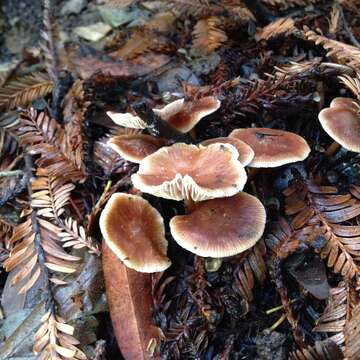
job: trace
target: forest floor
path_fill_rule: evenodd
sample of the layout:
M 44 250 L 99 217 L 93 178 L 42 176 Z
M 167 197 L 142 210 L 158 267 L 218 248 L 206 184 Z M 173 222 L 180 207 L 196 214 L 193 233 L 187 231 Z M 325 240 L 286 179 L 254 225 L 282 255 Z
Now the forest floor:
M 0 8 L 0 360 L 65 359 L 204 359 L 209 360 L 360 359 L 360 193 L 359 156 L 345 145 L 336 147 L 319 122 L 318 114 L 337 97 L 349 97 L 350 103 L 342 111 L 360 120 L 360 4 L 358 0 L 323 1 L 319 0 L 194 1 L 182 0 L 155 1 L 125 0 L 18 0 L 2 0 Z M 239 128 L 263 128 L 284 130 L 303 137 L 311 151 L 299 161 L 261 169 L 246 165 L 247 181 L 243 191 L 260 200 L 266 211 L 266 229 L 247 250 L 224 258 L 201 257 L 180 247 L 169 224 L 176 216 L 194 213 L 202 206 L 156 196 L 134 186 L 130 176 L 138 171 L 138 164 L 127 160 L 109 145 L 109 141 L 138 135 L 139 131 L 160 139 L 168 146 L 181 141 L 197 145 L 205 140 L 227 136 Z M 144 198 L 163 218 L 170 268 L 158 273 L 140 273 L 126 267 L 103 243 L 107 238 L 99 227 L 99 216 L 113 194 L 118 192 Z M 197 111 L 208 111 L 208 116 L 197 122 L 193 129 L 183 132 L 151 111 L 184 97 L 185 107 L 175 115 L 183 120 Z M 113 122 L 107 112 L 136 114 L 146 125 L 144 130 L 130 130 Z M 204 97 L 220 104 L 215 110 L 204 109 L 199 105 Z M 359 139 L 358 126 L 345 137 Z M 128 146 L 138 149 L 143 143 L 135 142 Z M 211 160 L 199 170 L 211 169 Z

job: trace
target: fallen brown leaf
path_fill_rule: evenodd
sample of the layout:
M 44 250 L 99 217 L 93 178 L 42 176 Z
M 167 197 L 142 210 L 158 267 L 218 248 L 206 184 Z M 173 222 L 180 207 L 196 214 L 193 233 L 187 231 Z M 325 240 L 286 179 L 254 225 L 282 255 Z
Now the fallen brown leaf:
M 152 319 L 152 312 L 151 308 L 152 302 L 150 274 L 140 273 L 126 267 L 121 262 L 105 243 L 103 243 L 103 267 L 106 291 L 114 331 L 120 348 L 123 355 L 126 360 L 145 360 L 150 358 L 154 353 L 153 349 L 159 347 L 161 331 L 154 323 Z

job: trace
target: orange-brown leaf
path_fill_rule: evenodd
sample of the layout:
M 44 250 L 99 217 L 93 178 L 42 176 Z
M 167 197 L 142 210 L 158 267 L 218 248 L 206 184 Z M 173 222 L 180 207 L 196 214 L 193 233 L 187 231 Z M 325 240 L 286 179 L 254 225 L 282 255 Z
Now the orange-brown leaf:
M 127 359 L 136 360 L 148 360 L 150 355 L 148 351 L 149 345 L 155 343 L 157 347 L 160 342 L 160 329 L 156 327 L 152 319 L 151 304 L 152 306 L 151 283 L 150 274 L 139 273 L 124 266 L 109 248 L 103 242 L 103 266 L 106 290 L 112 321 L 116 337 L 123 356 Z

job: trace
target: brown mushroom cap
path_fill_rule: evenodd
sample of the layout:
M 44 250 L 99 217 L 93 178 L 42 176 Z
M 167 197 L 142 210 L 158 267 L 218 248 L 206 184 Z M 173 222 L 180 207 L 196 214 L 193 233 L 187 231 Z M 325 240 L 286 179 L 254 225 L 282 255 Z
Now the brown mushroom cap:
M 318 116 L 320 123 L 329 136 L 346 149 L 355 152 L 360 152 L 360 108 L 354 100 L 343 98 L 335 98 L 331 103 L 329 108 L 326 108 L 321 111 Z
M 278 167 L 290 163 L 304 160 L 310 154 L 310 148 L 305 139 L 298 135 L 287 131 L 267 128 L 247 128 L 245 129 L 237 129 L 231 132 L 229 136 L 243 141 L 249 145 L 253 149 L 255 156 L 251 163 L 248 166 L 250 167 L 263 168 Z
M 130 161 L 135 163 L 139 163 L 147 156 L 153 153 L 165 144 L 165 141 L 150 135 L 140 134 L 131 134 L 125 135 L 115 136 L 109 139 L 109 143 L 114 150 L 122 156 L 125 160 Z
M 330 108 L 349 108 L 354 111 L 358 111 L 359 110 L 359 106 L 355 100 L 350 98 L 338 97 L 332 100 L 330 104 Z
M 253 159 L 255 154 L 251 147 L 244 142 L 240 140 L 235 138 L 225 137 L 219 137 L 217 138 L 209 139 L 201 142 L 202 145 L 207 146 L 211 144 L 217 143 L 221 143 L 230 144 L 232 145 L 238 150 L 239 154 L 238 160 L 243 166 L 247 166 Z
M 153 109 L 153 111 L 165 121 L 169 123 L 173 127 L 179 131 L 185 133 L 189 131 L 204 117 L 216 111 L 220 107 L 221 103 L 216 97 L 212 96 L 208 96 L 202 98 L 195 101 L 186 101 L 186 103 L 184 99 L 175 100 L 164 107 L 160 109 Z
M 113 121 L 116 124 L 124 127 L 138 129 L 143 129 L 147 128 L 145 123 L 141 118 L 130 113 L 118 113 L 116 112 L 108 111 L 107 114 Z
M 151 206 L 146 200 L 139 196 L 122 193 L 116 193 L 112 195 L 101 214 L 100 219 L 100 229 L 106 243 L 109 247 L 126 266 L 140 272 L 156 272 L 163 271 L 171 265 L 171 261 L 166 257 L 167 247 L 163 219 L 156 209 Z
M 177 143 L 171 146 L 162 148 L 147 157 L 140 163 L 139 170 L 136 174 L 132 175 L 132 180 L 135 187 L 144 192 L 152 194 L 164 198 L 177 200 L 190 199 L 196 201 L 200 201 L 214 198 L 231 196 L 242 190 L 246 182 L 247 178 L 246 172 L 238 160 L 238 152 L 235 147 L 229 144 L 213 144 L 206 147 L 202 146 L 189 145 L 182 143 Z
M 260 238 L 264 231 L 266 219 L 266 213 L 264 207 L 260 201 L 255 197 L 246 193 L 242 192 L 232 197 L 210 200 L 197 204 L 195 210 L 188 215 L 176 216 L 170 220 L 170 228 L 172 236 L 179 245 L 187 250 L 200 256 L 209 257 L 223 257 L 232 256 L 242 252 L 253 246 Z

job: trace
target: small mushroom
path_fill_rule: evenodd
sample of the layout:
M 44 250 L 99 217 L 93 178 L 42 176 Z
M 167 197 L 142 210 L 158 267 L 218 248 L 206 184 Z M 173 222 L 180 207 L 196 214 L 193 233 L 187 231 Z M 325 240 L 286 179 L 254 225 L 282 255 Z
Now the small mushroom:
M 245 143 L 245 142 L 235 138 L 225 137 L 217 137 L 219 138 L 214 138 L 206 140 L 201 142 L 202 145 L 207 146 L 211 144 L 217 143 L 221 143 L 230 144 L 232 145 L 238 150 L 239 154 L 238 160 L 243 166 L 247 166 L 253 159 L 255 154 L 251 147 Z
M 241 164 L 237 159 L 239 155 L 235 147 L 229 144 L 213 144 L 206 147 L 202 146 L 190 145 L 182 143 L 177 143 L 171 146 L 163 147 L 151 155 L 147 156 L 140 164 L 138 172 L 132 176 L 133 185 L 140 190 L 164 198 L 178 200 L 188 200 L 201 201 L 214 198 L 231 196 L 242 190 L 247 180 L 246 172 Z
M 130 113 L 119 113 L 111 111 L 108 111 L 107 114 L 113 121 L 115 124 L 128 128 L 140 129 L 144 129 L 146 128 L 146 124 L 141 118 Z
M 166 257 L 167 247 L 163 219 L 156 209 L 151 206 L 146 200 L 139 196 L 123 193 L 115 193 L 110 198 L 100 216 L 100 229 L 106 243 L 109 247 L 126 266 L 137 271 L 146 273 L 163 271 L 171 265 L 171 261 Z
M 321 124 L 326 133 L 339 144 L 349 151 L 360 152 L 360 105 L 354 100 L 347 98 L 335 98 L 331 103 L 329 108 L 325 108 L 319 113 L 318 117 Z
M 186 101 L 183 99 L 176 100 L 170 103 L 164 107 L 160 109 L 153 109 L 154 113 L 161 117 L 161 119 L 169 123 L 173 127 L 182 133 L 188 132 L 204 117 L 216 111 L 220 107 L 221 103 L 216 97 L 212 96 L 208 96 L 196 100 L 190 101 Z
M 132 162 L 136 163 L 140 163 L 145 157 L 155 152 L 161 147 L 165 145 L 165 141 L 161 139 L 154 137 L 150 135 L 140 134 L 131 134 L 127 135 L 123 135 L 115 136 L 109 139 L 109 143 L 113 149 L 122 157 L 126 160 Z
M 176 216 L 170 220 L 170 228 L 172 236 L 179 245 L 187 250 L 200 256 L 207 257 L 219 258 L 236 255 L 252 247 L 261 237 L 264 231 L 266 219 L 266 213 L 264 207 L 260 201 L 255 197 L 246 193 L 242 192 L 232 197 L 210 200 L 196 204 L 196 208 L 188 215 Z
M 231 132 L 229 136 L 243 141 L 249 145 L 253 149 L 255 156 L 251 163 L 247 166 L 257 168 L 268 168 L 281 166 L 290 163 L 304 160 L 310 154 L 310 148 L 306 141 L 301 136 L 287 131 L 267 128 L 246 128 L 244 129 L 237 129 Z

